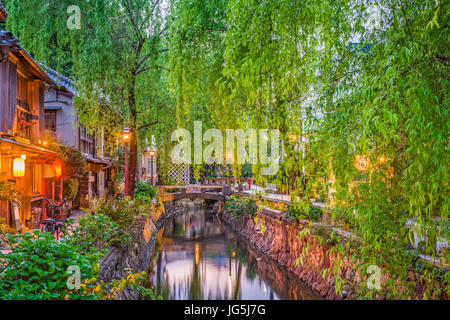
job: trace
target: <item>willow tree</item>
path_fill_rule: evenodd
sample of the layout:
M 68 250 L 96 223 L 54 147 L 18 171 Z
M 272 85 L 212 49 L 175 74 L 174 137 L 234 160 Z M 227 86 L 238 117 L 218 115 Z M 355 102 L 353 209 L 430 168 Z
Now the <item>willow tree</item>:
M 162 54 L 167 51 L 164 42 L 166 28 L 161 4 L 159 0 L 117 0 L 113 1 L 97 0 L 78 1 L 74 9 L 73 1 L 67 0 L 56 1 L 38 0 L 23 1 L 9 0 L 6 4 L 9 11 L 8 26 L 20 37 L 22 44 L 32 51 L 37 59 L 51 63 L 59 70 L 70 61 L 72 65 L 72 76 L 76 81 L 78 96 L 74 99 L 79 121 L 91 130 L 102 128 L 113 136 L 119 133 L 122 127 L 129 127 L 133 133 L 130 145 L 129 187 L 132 194 L 135 185 L 139 133 L 159 124 L 158 116 L 165 112 L 170 100 L 161 84 L 164 77 L 161 72 L 167 72 L 162 60 Z M 74 28 L 69 28 L 70 24 L 75 21 Z M 80 22 L 79 29 L 76 24 L 78 18 Z
M 436 244 L 438 237 L 448 238 L 448 215 L 449 209 L 448 190 L 448 135 L 449 131 L 448 112 L 448 57 L 448 3 L 437 1 L 377 1 L 379 17 L 378 23 L 369 27 L 367 23 L 367 12 L 370 3 L 355 1 L 347 15 L 352 18 L 352 29 L 347 31 L 358 43 L 336 43 L 332 61 L 326 56 L 320 57 L 321 69 L 320 83 L 324 86 L 318 107 L 324 115 L 315 140 L 315 147 L 318 153 L 331 158 L 336 180 L 335 186 L 336 216 L 349 223 L 365 244 L 359 247 L 359 259 L 365 262 L 364 267 L 378 265 L 391 275 L 384 284 L 389 290 L 386 297 L 406 297 L 411 295 L 407 274 L 419 260 L 418 253 L 434 257 L 438 255 Z M 427 270 L 422 274 L 421 283 L 427 285 L 426 296 L 448 295 L 448 270 L 442 282 L 447 284 L 447 289 L 438 288 L 431 279 L 436 277 Z M 424 249 L 409 251 L 413 228 L 422 238 Z M 359 169 L 355 167 L 355 153 L 365 161 Z M 416 224 L 409 231 L 405 226 L 410 218 Z M 375 297 L 375 291 L 362 291 L 370 297 Z M 442 266 L 443 260 L 448 253 L 444 253 L 437 264 Z M 360 176 L 356 185 L 354 180 L 356 175 Z M 351 183 L 353 187 L 349 193 Z
M 320 182 L 322 172 L 328 178 L 327 189 L 331 196 L 326 203 L 333 207 L 334 223 L 347 225 L 361 240 L 353 249 L 356 253 L 355 265 L 365 271 L 369 265 L 378 265 L 386 276 L 384 284 L 388 297 L 410 297 L 418 287 L 408 284 L 408 273 L 419 265 L 419 254 L 437 257 L 436 244 L 438 237 L 448 238 L 449 189 L 448 184 L 448 91 L 449 79 L 448 2 L 431 0 L 427 1 L 332 1 L 328 0 L 298 1 L 267 0 L 263 1 L 211 1 L 207 4 L 186 0 L 179 0 L 172 9 L 176 31 L 171 37 L 173 71 L 171 78 L 177 89 L 179 113 L 184 114 L 193 92 L 202 91 L 217 99 L 213 108 L 226 125 L 280 128 L 284 144 L 283 167 L 277 179 L 280 184 L 288 182 L 295 189 L 292 195 L 307 195 L 314 183 Z M 426 296 L 443 296 L 450 272 L 444 270 L 444 290 L 434 286 L 431 260 L 425 260 L 426 268 L 420 281 L 427 286 Z M 306 131 L 311 133 L 306 156 L 288 140 L 291 135 L 302 136 Z M 413 230 L 404 226 L 409 221 L 414 221 L 416 231 L 422 238 L 423 248 L 410 250 Z M 374 297 L 378 290 L 368 290 L 363 280 L 358 293 L 363 297 Z M 208 78 L 214 79 L 214 86 L 202 87 L 199 83 Z M 217 68 L 208 68 L 211 55 L 217 58 Z M 448 249 L 439 258 L 441 267 L 444 258 L 448 259 Z M 338 281 L 336 288 L 339 293 L 342 287 Z M 311 175 L 319 167 L 321 174 Z M 337 279 L 340 274 L 338 268 L 334 270 Z

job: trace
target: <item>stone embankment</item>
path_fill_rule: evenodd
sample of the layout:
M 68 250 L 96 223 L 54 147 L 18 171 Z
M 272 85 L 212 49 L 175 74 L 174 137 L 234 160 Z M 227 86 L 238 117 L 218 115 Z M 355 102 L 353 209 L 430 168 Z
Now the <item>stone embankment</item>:
M 243 217 L 236 219 L 228 214 L 222 214 L 222 220 L 236 232 L 247 239 L 263 252 L 283 266 L 294 273 L 307 285 L 323 297 L 327 299 L 357 298 L 354 294 L 350 292 L 348 288 L 344 287 L 344 296 L 335 294 L 335 279 L 333 273 L 333 269 L 336 264 L 340 265 L 340 276 L 344 278 L 347 283 L 355 283 L 358 277 L 349 262 L 347 258 L 342 259 L 338 258 L 336 254 L 329 251 L 330 247 L 325 243 L 320 241 L 310 234 L 305 233 L 300 237 L 300 232 L 305 228 L 301 225 L 295 224 L 285 218 L 273 216 L 263 212 L 257 215 L 257 223 L 251 218 L 247 217 Z M 325 276 L 322 274 L 327 270 L 329 270 Z
M 128 275 L 129 272 L 136 273 L 141 272 L 146 270 L 152 253 L 152 249 L 158 232 L 163 225 L 165 220 L 171 217 L 197 207 L 205 206 L 205 201 L 199 199 L 193 200 L 185 199 L 181 199 L 164 203 L 164 205 L 159 207 L 154 206 L 149 214 L 143 217 L 136 223 L 136 227 L 129 245 L 118 247 L 111 247 L 105 256 L 100 260 L 100 270 L 99 279 L 108 282 L 114 279 L 120 279 Z M 138 298 L 134 292 L 126 291 L 121 299 L 134 299 Z

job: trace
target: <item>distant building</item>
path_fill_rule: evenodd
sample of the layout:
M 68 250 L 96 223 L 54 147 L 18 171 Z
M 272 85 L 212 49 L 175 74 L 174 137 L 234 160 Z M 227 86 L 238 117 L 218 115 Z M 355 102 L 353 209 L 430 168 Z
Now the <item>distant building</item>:
M 71 79 L 60 74 L 51 68 L 45 67 L 48 74 L 58 86 L 50 86 L 45 94 L 45 124 L 47 135 L 59 143 L 64 145 L 81 151 L 88 161 L 88 174 L 80 180 L 80 184 L 79 195 L 75 202 L 75 206 L 85 207 L 89 207 L 89 200 L 94 196 L 100 197 L 103 196 L 107 182 L 111 178 L 108 169 L 112 160 L 105 156 L 105 139 L 101 130 L 98 130 L 92 134 L 88 133 L 85 127 L 79 124 L 76 114 L 73 107 L 73 98 L 76 94 L 73 84 Z

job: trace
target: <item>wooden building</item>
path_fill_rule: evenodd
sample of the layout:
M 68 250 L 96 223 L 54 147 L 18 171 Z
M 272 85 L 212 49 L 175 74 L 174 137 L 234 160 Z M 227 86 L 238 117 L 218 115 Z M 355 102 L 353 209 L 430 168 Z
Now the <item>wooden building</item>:
M 62 192 L 60 175 L 61 167 L 58 153 L 47 149 L 47 142 L 44 138 L 45 123 L 44 110 L 44 94 L 46 85 L 56 85 L 53 81 L 24 48 L 19 45 L 18 40 L 10 31 L 0 30 L 0 169 L 2 181 L 8 181 L 17 185 L 20 191 L 16 196 L 20 201 L 19 203 L 4 200 L 0 201 L 0 218 L 6 219 L 7 223 L 18 225 L 18 220 L 25 225 L 31 219 L 31 200 L 33 196 L 44 195 L 52 199 L 57 199 L 61 197 Z M 6 18 L 7 14 L 3 7 L 0 7 L 0 22 Z
M 45 93 L 45 120 L 46 134 L 58 143 L 67 147 L 80 151 L 87 160 L 87 174 L 79 179 L 79 193 L 72 205 L 76 208 L 87 208 L 93 196 L 98 197 L 103 196 L 110 174 L 109 170 L 111 162 L 111 157 L 105 151 L 105 147 L 106 141 L 102 130 L 95 130 L 95 132 L 88 132 L 84 126 L 79 123 L 73 104 L 73 97 L 77 95 L 73 80 L 48 67 L 43 66 L 47 73 L 57 86 L 50 86 Z

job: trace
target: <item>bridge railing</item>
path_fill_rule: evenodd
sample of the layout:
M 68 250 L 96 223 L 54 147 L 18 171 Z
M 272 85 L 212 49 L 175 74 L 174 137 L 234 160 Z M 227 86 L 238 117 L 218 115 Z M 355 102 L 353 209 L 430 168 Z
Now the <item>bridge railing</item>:
M 175 199 L 186 198 L 220 199 L 224 198 L 223 199 L 231 193 L 229 185 L 194 185 L 172 186 L 164 185 L 166 186 L 158 186 L 159 195 L 162 201 L 166 201 Z M 178 190 L 180 191 L 170 191 L 168 190 Z
M 203 184 L 206 185 L 226 185 L 230 186 L 232 190 L 238 191 L 247 190 L 249 189 L 249 180 L 248 178 L 244 178 L 236 179 L 233 177 L 209 177 L 203 179 Z

